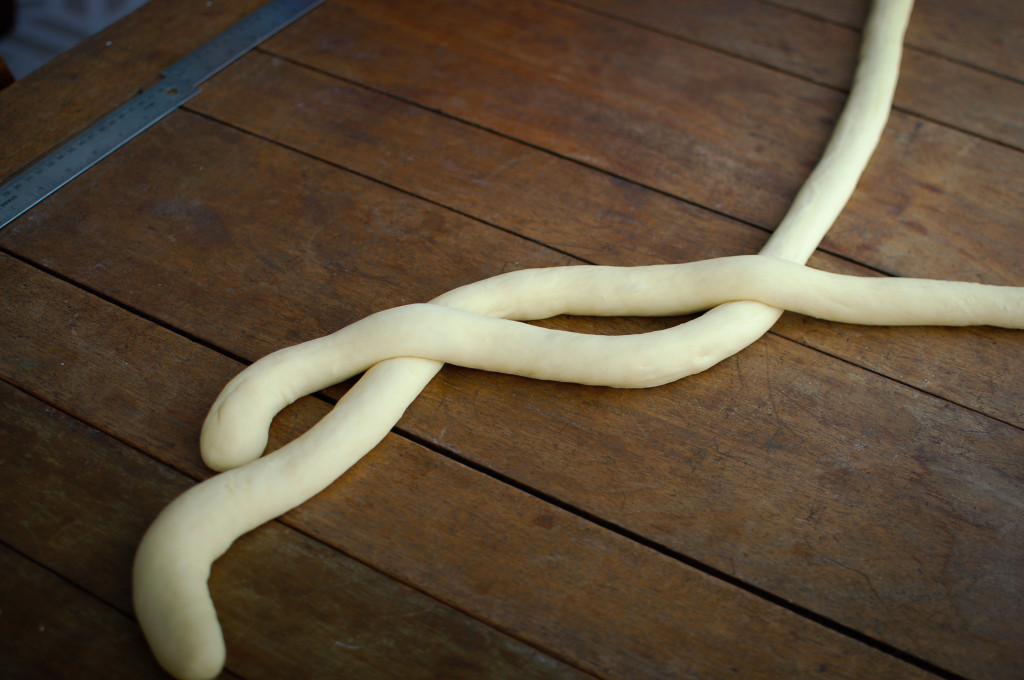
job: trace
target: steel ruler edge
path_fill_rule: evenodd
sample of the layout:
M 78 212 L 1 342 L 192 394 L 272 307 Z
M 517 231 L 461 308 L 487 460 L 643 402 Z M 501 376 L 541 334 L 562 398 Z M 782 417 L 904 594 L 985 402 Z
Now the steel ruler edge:
M 161 79 L 154 85 L 140 92 L 131 99 L 0 185 L 0 230 L 11 222 L 199 93 L 198 85 L 324 1 L 322 0 L 273 0 L 266 5 L 248 15 L 160 73 Z

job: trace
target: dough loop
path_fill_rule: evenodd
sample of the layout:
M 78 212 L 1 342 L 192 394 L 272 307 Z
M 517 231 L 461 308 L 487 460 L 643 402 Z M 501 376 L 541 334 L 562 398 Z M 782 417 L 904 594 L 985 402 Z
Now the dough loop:
M 275 352 L 244 370 L 224 388 L 205 421 L 200 444 L 205 462 L 221 473 L 186 491 L 165 509 L 142 538 L 133 570 L 133 601 L 142 628 L 159 662 L 173 675 L 184 680 L 201 680 L 217 676 L 225 663 L 224 640 L 207 584 L 211 565 L 241 535 L 299 505 L 329 485 L 383 439 L 445 362 L 547 379 L 626 387 L 659 385 L 708 368 L 753 343 L 788 309 L 836 321 L 891 325 L 920 324 L 1024 326 L 1024 289 L 911 279 L 844 277 L 803 267 L 845 205 L 882 134 L 891 105 L 912 0 L 878 0 L 868 18 L 853 87 L 826 150 L 785 217 L 760 254 L 685 264 L 626 268 L 581 266 L 514 272 L 459 288 L 424 304 L 411 305 L 375 314 L 327 337 Z M 366 370 L 365 374 L 318 424 L 274 453 L 261 457 L 272 417 L 289 402 Z M 673 328 L 635 336 L 592 336 L 544 329 L 519 322 L 562 314 L 607 315 L 679 315 L 711 308 L 706 314 Z

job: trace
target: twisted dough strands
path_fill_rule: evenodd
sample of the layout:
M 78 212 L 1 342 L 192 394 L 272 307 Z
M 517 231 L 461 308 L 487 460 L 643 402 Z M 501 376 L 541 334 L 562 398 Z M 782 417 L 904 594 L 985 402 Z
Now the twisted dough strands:
M 629 386 L 656 384 L 698 372 L 743 349 L 763 335 L 793 301 L 777 297 L 785 287 L 753 285 L 732 295 L 709 295 L 695 302 L 673 287 L 666 303 L 629 286 L 653 286 L 651 274 L 671 271 L 652 266 L 621 274 L 635 282 L 617 288 L 598 282 L 598 275 L 620 276 L 603 267 L 583 276 L 583 293 L 575 295 L 561 286 L 577 267 L 536 275 L 548 297 L 531 300 L 530 273 L 498 282 L 502 277 L 467 286 L 435 299 L 432 305 L 414 305 L 384 317 L 417 316 L 402 340 L 436 345 L 418 352 L 435 357 L 380 359 L 383 355 L 359 355 L 364 343 L 352 347 L 351 357 L 337 346 L 379 321 L 371 317 L 357 329 L 275 353 L 255 363 L 228 384 L 204 424 L 201 445 L 204 458 L 214 469 L 234 468 L 193 487 L 170 504 L 150 527 L 138 549 L 133 574 L 134 605 L 142 628 L 159 662 L 175 677 L 191 680 L 216 677 L 226 659 L 223 638 L 207 585 L 211 565 L 240 535 L 286 512 L 321 491 L 382 439 L 443 364 L 437 359 L 462 361 L 461 353 L 436 353 L 445 344 L 420 338 L 423 327 L 455 324 L 487 337 L 492 328 L 529 335 L 531 342 L 570 345 L 575 353 L 580 341 L 601 353 L 597 376 L 577 368 L 566 372 L 559 361 L 548 362 L 538 373 L 544 377 Z M 743 263 L 767 269 L 806 261 L 850 197 L 886 122 L 897 77 L 902 39 L 911 8 L 910 0 L 880 0 L 873 9 L 864 33 L 861 57 L 851 93 L 825 153 L 761 255 Z M 676 328 L 623 340 L 574 336 L 483 317 L 535 318 L 561 312 L 635 314 L 691 311 L 725 299 L 736 299 Z M 271 418 L 283 405 L 378 360 L 320 423 L 275 453 L 259 459 Z M 528 362 L 504 367 L 517 372 L 538 372 L 537 364 Z M 842 295 L 825 306 L 842 319 Z M 765 281 L 777 283 L 793 274 L 789 270 L 781 274 L 767 274 Z M 603 350 L 607 344 L 632 343 L 625 357 L 622 349 Z M 1006 292 L 987 290 L 978 296 L 987 299 Z M 603 307 L 594 287 L 608 294 Z M 1012 323 L 1019 323 L 1019 313 L 1009 309 Z M 481 367 L 494 365 L 488 358 L 479 356 Z M 477 352 L 468 341 L 460 352 Z M 616 297 L 624 291 L 636 293 L 627 299 Z M 402 354 L 413 350 L 404 346 L 394 349 Z
M 212 407 L 201 443 L 208 466 L 227 470 L 259 457 L 266 445 L 266 433 L 275 414 L 297 398 L 345 380 L 393 357 L 412 357 L 541 379 L 628 388 L 652 387 L 677 380 L 705 363 L 711 350 L 690 324 L 640 335 L 584 336 L 509 321 L 540 319 L 563 314 L 602 316 L 663 316 L 687 314 L 734 300 L 756 300 L 767 305 L 833 321 L 877 325 L 988 325 L 1024 329 L 1024 288 L 905 278 L 863 278 L 828 273 L 760 255 L 746 255 L 692 263 L 629 268 L 586 266 L 516 271 L 452 292 L 462 299 L 458 309 L 437 304 L 408 305 L 377 313 L 325 337 L 282 350 L 260 360 L 257 370 L 244 371 L 227 386 Z M 488 306 L 471 314 L 468 292 Z

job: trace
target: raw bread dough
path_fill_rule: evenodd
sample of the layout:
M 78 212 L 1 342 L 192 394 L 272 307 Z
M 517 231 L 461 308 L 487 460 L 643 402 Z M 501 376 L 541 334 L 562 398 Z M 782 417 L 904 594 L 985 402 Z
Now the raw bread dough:
M 561 314 L 603 316 L 670 316 L 702 311 L 729 301 L 752 300 L 777 308 L 838 322 L 879 325 L 985 325 L 1024 328 L 1024 288 L 906 278 L 858 277 L 827 273 L 763 255 L 745 255 L 684 264 L 631 267 L 578 266 L 516 271 L 457 289 L 428 304 L 407 305 L 374 314 L 331 335 L 284 349 L 259 360 L 229 383 L 213 405 L 200 441 L 204 460 L 212 469 L 226 470 L 256 459 L 263 451 L 272 417 L 294 400 L 354 376 L 379 363 L 399 357 L 411 357 L 540 379 L 628 388 L 650 387 L 671 382 L 709 367 L 717 348 L 732 341 L 734 326 L 715 317 L 640 335 L 610 336 L 584 335 L 536 327 L 512 320 L 543 319 Z
M 162 512 L 141 541 L 133 571 L 134 604 L 140 624 L 159 662 L 175 677 L 196 680 L 216 677 L 225 662 L 224 642 L 207 584 L 211 564 L 242 534 L 280 515 L 324 489 L 383 438 L 446 361 L 558 379 L 628 386 L 657 384 L 702 370 L 736 353 L 762 336 L 787 308 L 800 304 L 810 313 L 859 322 L 908 323 L 994 323 L 1019 327 L 1020 296 L 1012 297 L 1008 324 L 989 289 L 956 287 L 964 316 L 947 316 L 941 305 L 919 318 L 914 303 L 890 312 L 891 294 L 884 292 L 886 306 L 851 311 L 843 283 L 812 283 L 818 290 L 813 298 L 786 289 L 785 278 L 829 275 L 782 267 L 805 263 L 846 203 L 880 137 L 890 110 L 911 0 L 880 0 L 873 8 L 865 29 L 860 59 L 850 96 L 823 157 L 797 196 L 792 207 L 759 256 L 729 259 L 738 266 L 767 270 L 762 281 L 753 274 L 735 275 L 746 285 L 729 292 L 692 282 L 673 285 L 673 276 L 715 276 L 701 264 L 624 270 L 571 268 L 498 277 L 453 291 L 427 304 L 385 312 L 327 338 L 269 355 L 232 380 L 218 399 L 204 425 L 201 446 L 205 460 L 216 469 L 233 468 L 188 490 Z M 485 317 L 538 318 L 560 313 L 607 314 L 676 314 L 731 300 L 676 328 L 624 339 L 583 337 Z M 261 458 L 271 417 L 285 404 L 377 361 L 317 426 L 272 454 Z M 348 345 L 351 336 L 395 320 L 414 323 L 401 332 L 384 333 L 399 338 L 392 348 L 377 348 L 377 341 Z M 930 296 L 914 282 L 877 283 L 872 278 L 858 287 L 904 286 L 906 295 Z M 464 336 L 462 330 L 496 344 L 501 350 L 482 349 Z M 981 318 L 971 296 L 994 302 Z M 443 343 L 432 336 L 434 329 L 453 333 Z M 410 353 L 433 357 L 380 359 Z M 512 351 L 529 342 L 529 351 Z

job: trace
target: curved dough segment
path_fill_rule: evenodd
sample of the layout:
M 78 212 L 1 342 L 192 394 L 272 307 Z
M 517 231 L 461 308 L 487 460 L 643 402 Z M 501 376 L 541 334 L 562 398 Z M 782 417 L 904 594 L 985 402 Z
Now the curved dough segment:
M 518 271 L 472 284 L 437 299 L 438 304 L 410 305 L 380 312 L 327 336 L 281 350 L 256 362 L 233 379 L 213 405 L 202 432 L 201 445 L 205 463 L 215 470 L 229 469 L 256 459 L 264 451 L 269 424 L 278 411 L 298 398 L 357 375 L 374 365 L 397 357 L 412 357 L 540 379 L 636 389 L 664 384 L 703 370 L 734 329 L 713 315 L 669 329 L 639 335 L 609 336 L 584 335 L 530 326 L 508 319 L 531 320 L 562 314 L 614 316 L 662 316 L 686 314 L 736 300 L 751 300 L 832 321 L 879 325 L 989 325 L 1024 328 L 1024 288 L 906 278 L 866 278 L 832 274 L 764 256 L 739 256 L 695 263 L 628 268 L 582 266 Z M 501 317 L 493 318 L 470 312 L 466 308 Z
M 216 677 L 224 663 L 224 641 L 207 585 L 210 565 L 238 536 L 300 504 L 332 482 L 385 436 L 442 365 L 439 361 L 401 357 L 374 365 L 319 424 L 275 453 L 209 479 L 172 502 L 147 532 L 137 554 L 133 575 L 134 604 L 142 629 L 161 664 L 176 677 L 199 680 Z M 913 3 L 909 0 L 879 0 L 873 8 L 867 24 L 853 87 L 826 152 L 761 254 L 800 263 L 807 260 L 845 204 L 878 141 L 887 118 L 898 73 L 902 38 Z M 690 365 L 675 367 L 682 375 L 711 366 L 756 341 L 779 319 L 781 309 L 758 302 L 746 301 L 722 304 L 676 330 L 693 348 L 673 350 Z M 234 436 L 245 459 L 266 445 L 266 428 L 253 426 L 254 432 L 241 433 L 231 422 L 244 416 L 244 408 L 232 414 L 232 402 L 245 403 L 247 391 L 262 382 L 250 376 L 230 383 L 216 415 L 208 419 L 202 445 L 222 468 L 238 462 L 225 454 Z M 281 404 L 295 399 L 319 378 L 309 376 L 277 387 L 262 409 L 248 412 L 256 421 L 268 421 Z M 485 300 L 475 313 L 512 314 Z M 454 291 L 434 301 L 438 304 L 455 304 L 465 292 Z M 273 367 L 275 359 L 261 365 Z
M 279 516 L 326 488 L 386 435 L 405 409 L 403 401 L 412 401 L 436 373 L 435 362 L 407 359 L 372 368 L 339 402 L 335 408 L 310 430 L 269 456 L 218 475 L 192 487 L 166 507 L 145 534 L 137 552 L 133 570 L 133 598 L 137 616 L 158 661 L 172 675 L 183 680 L 204 680 L 219 675 L 225 658 L 223 637 L 207 584 L 211 565 L 239 536 Z M 384 384 L 398 400 L 392 404 L 381 404 L 371 396 Z

